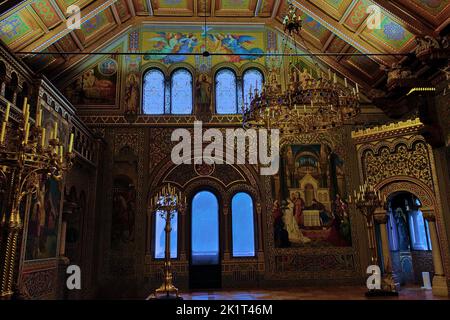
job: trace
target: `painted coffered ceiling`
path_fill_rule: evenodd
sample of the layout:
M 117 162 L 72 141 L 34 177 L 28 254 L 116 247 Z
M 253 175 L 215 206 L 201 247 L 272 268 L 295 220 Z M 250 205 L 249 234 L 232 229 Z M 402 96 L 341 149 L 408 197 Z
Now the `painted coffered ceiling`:
M 25 60 L 51 78 L 67 69 L 72 65 L 82 62 L 87 56 L 72 53 L 102 51 L 114 40 L 136 27 L 154 25 L 202 25 L 206 18 L 208 25 L 219 25 L 241 26 L 264 25 L 276 30 L 282 31 L 282 17 L 286 14 L 286 0 L 78 0 L 29 0 L 24 1 L 0 15 L 0 38 L 14 52 L 47 52 L 51 54 L 29 56 Z M 366 53 L 407 53 L 413 51 L 415 35 L 437 34 L 446 27 L 450 19 L 450 0 L 298 0 L 293 2 L 303 19 L 302 40 L 297 45 L 312 52 L 347 53 L 357 52 Z M 394 56 L 378 56 L 374 57 L 360 56 L 329 56 L 319 58 L 340 73 L 368 87 L 377 83 L 384 76 L 379 65 L 389 65 L 403 58 Z M 68 30 L 66 22 L 69 17 L 67 8 L 74 4 L 81 8 L 81 30 Z M 366 22 L 368 18 L 367 9 L 371 4 L 381 7 L 381 27 L 377 29 L 369 29 Z

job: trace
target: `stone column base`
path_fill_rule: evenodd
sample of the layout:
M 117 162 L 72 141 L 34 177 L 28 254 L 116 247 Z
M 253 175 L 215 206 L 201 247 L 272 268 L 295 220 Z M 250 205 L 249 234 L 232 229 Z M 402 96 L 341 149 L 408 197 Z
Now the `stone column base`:
M 436 275 L 433 277 L 432 284 L 432 291 L 433 295 L 440 296 L 448 296 L 449 294 L 449 292 L 446 279 L 444 276 L 440 275 Z

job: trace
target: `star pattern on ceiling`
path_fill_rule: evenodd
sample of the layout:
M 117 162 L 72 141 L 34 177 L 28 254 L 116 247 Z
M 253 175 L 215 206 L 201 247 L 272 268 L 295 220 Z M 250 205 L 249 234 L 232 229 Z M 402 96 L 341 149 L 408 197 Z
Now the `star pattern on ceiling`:
M 66 54 L 72 52 L 88 52 L 99 51 L 110 44 L 112 40 L 128 32 L 134 27 L 144 25 L 201 25 L 206 17 L 209 24 L 242 25 L 265 25 L 276 30 L 282 31 L 282 19 L 287 9 L 286 1 L 281 0 L 84 0 L 30 0 L 22 2 L 0 16 L 0 39 L 14 52 L 44 52 L 51 53 L 26 58 L 35 68 L 51 77 L 86 58 L 86 56 Z M 417 35 L 432 34 L 444 28 L 448 22 L 447 18 L 450 14 L 450 0 L 399 0 L 394 2 L 385 0 L 299 0 L 293 1 L 303 19 L 302 42 L 298 45 L 314 53 L 322 52 L 335 53 L 409 53 L 415 48 L 414 40 Z M 377 57 L 357 56 L 335 56 L 319 58 L 325 63 L 338 72 L 364 85 L 370 86 L 376 84 L 384 74 L 380 69 L 380 65 L 390 65 L 398 61 L 402 57 L 390 56 Z M 71 30 L 66 27 L 68 17 L 67 8 L 74 4 L 81 8 L 82 25 L 80 30 Z M 381 22 L 379 29 L 369 29 L 367 23 L 368 17 L 367 8 L 372 5 L 380 6 Z

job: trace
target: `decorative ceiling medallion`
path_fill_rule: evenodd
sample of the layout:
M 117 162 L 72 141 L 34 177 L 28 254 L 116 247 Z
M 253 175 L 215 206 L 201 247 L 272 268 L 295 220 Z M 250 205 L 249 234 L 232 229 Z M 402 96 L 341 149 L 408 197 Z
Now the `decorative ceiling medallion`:
M 214 163 L 210 164 L 203 163 L 201 164 L 194 164 L 194 169 L 196 173 L 200 176 L 209 176 L 213 173 L 215 169 L 215 165 Z
M 108 58 L 100 63 L 99 62 L 98 69 L 99 73 L 104 76 L 111 76 L 117 73 L 118 67 L 117 61 L 111 58 Z

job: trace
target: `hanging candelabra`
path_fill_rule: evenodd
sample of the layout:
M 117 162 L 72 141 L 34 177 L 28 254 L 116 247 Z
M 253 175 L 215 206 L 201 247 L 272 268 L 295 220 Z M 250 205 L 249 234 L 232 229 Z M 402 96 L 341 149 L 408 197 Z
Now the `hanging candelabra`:
M 16 259 L 19 248 L 19 240 L 23 225 L 21 214 L 21 204 L 26 197 L 39 191 L 43 183 L 49 178 L 61 180 L 65 172 L 72 166 L 74 155 L 72 151 L 73 145 L 73 134 L 70 135 L 68 151 L 64 153 L 64 142 L 58 138 L 58 123 L 55 122 L 47 140 L 46 129 L 42 127 L 43 111 L 38 105 L 35 120 L 30 119 L 30 106 L 25 97 L 22 111 L 17 125 L 9 122 L 11 105 L 7 103 L 0 134 L 0 173 L 6 183 L 6 209 L 1 218 L 1 232 L 5 236 L 2 261 L 0 299 L 10 299 L 14 293 L 15 284 Z
M 374 216 L 379 212 L 386 211 L 386 196 L 382 196 L 380 192 L 367 182 L 360 186 L 358 191 L 354 191 L 354 197 L 349 196 L 349 203 L 354 205 L 357 212 L 365 218 L 367 230 L 368 243 L 370 254 L 370 264 L 380 266 L 379 256 L 377 248 L 377 240 L 375 231 L 374 220 L 375 222 Z M 368 296 L 391 295 L 397 295 L 394 282 L 391 273 L 383 275 L 380 289 L 371 289 L 365 294 Z
M 186 198 L 183 199 L 181 192 L 169 184 L 165 185 L 151 198 L 150 203 L 151 212 L 160 215 L 165 221 L 165 247 L 164 270 L 164 279 L 162 285 L 154 291 L 154 298 L 158 298 L 158 294 L 163 294 L 162 298 L 173 298 L 173 294 L 175 294 L 175 298 L 179 298 L 179 290 L 173 284 L 173 275 L 171 265 L 170 233 L 172 229 L 171 222 L 175 214 L 183 212 L 186 205 Z
M 344 125 L 346 121 L 355 118 L 360 112 L 360 94 L 358 84 L 352 85 L 347 78 L 343 79 L 344 85 L 338 83 L 338 76 L 329 69 L 327 75 L 317 64 L 315 70 L 308 68 L 300 61 L 290 60 L 286 66 L 287 72 L 284 82 L 284 86 L 281 85 L 283 70 L 283 61 L 279 59 L 279 53 L 273 52 L 277 54 L 269 55 L 266 59 L 268 73 L 264 84 L 258 90 L 257 86 L 248 92 L 249 102 L 243 104 L 243 126 L 247 128 L 254 127 L 261 127 L 278 129 L 284 134 L 293 135 L 301 133 L 307 133 L 325 131 Z M 296 36 L 301 37 L 302 21 L 301 17 L 297 15 L 295 6 L 289 0 L 289 9 L 283 20 L 284 30 L 286 37 L 286 41 L 291 37 L 297 54 Z

